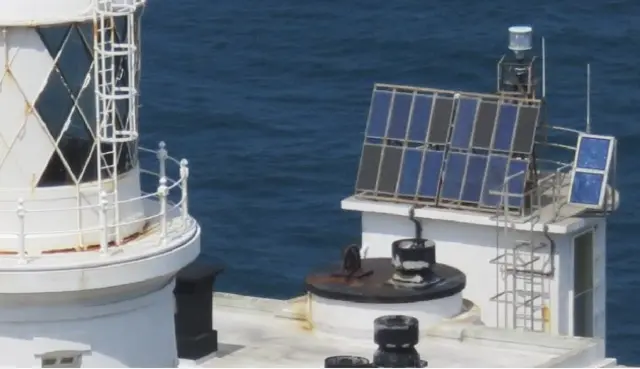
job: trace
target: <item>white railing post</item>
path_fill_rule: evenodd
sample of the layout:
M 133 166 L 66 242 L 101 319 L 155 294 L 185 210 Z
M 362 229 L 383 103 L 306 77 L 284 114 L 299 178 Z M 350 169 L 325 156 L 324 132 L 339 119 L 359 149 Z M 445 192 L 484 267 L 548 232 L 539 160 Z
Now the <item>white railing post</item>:
M 26 256 L 25 235 L 25 219 L 26 211 L 24 207 L 24 201 L 22 198 L 18 198 L 17 213 L 19 225 L 18 246 L 19 263 L 25 263 L 26 261 L 25 254 Z
M 159 145 L 159 149 L 157 152 L 157 156 L 159 163 L 159 177 L 161 178 L 166 177 L 166 160 L 168 156 L 167 150 L 166 149 L 166 145 L 164 141 L 160 141 L 158 147 Z
M 180 173 L 182 185 L 181 188 L 181 202 L 182 210 L 181 212 L 183 224 L 186 229 L 186 223 L 188 216 L 188 180 L 189 172 L 188 163 L 187 159 L 182 159 L 180 162 Z
M 108 205 L 107 194 L 104 190 L 100 194 L 100 210 L 99 219 L 101 227 L 100 250 L 101 254 L 106 254 L 108 250 L 108 230 L 107 213 Z
M 160 178 L 158 190 L 158 195 L 160 202 L 160 212 L 161 234 L 161 241 L 162 245 L 166 245 L 167 229 L 167 200 L 168 190 L 166 185 L 168 180 L 164 176 Z

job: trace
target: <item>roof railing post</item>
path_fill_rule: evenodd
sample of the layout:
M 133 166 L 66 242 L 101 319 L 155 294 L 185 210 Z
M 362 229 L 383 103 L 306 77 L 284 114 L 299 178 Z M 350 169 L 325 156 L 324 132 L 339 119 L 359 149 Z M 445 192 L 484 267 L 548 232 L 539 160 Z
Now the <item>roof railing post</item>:
M 18 262 L 22 264 L 26 262 L 26 256 L 25 233 L 25 219 L 26 211 L 24 205 L 24 200 L 21 198 L 19 198 L 16 212 L 18 217 L 19 224 L 18 245 L 18 255 L 19 259 Z
M 181 205 L 182 209 L 181 212 L 182 220 L 185 230 L 187 226 L 188 210 L 188 180 L 189 172 L 188 163 L 187 159 L 182 159 L 180 162 L 181 189 Z
M 159 145 L 159 149 L 157 152 L 157 156 L 159 164 L 159 177 L 161 178 L 166 177 L 166 160 L 168 156 L 168 153 L 166 149 L 166 144 L 164 141 L 160 141 L 158 147 Z
M 99 216 L 100 226 L 100 252 L 104 255 L 106 255 L 108 250 L 108 224 L 107 219 L 108 203 L 107 194 L 104 190 L 100 194 L 100 212 Z
M 161 242 L 163 246 L 166 245 L 167 239 L 166 241 L 167 233 L 167 203 L 168 189 L 166 185 L 167 181 L 166 177 L 161 177 L 159 183 L 158 191 L 158 195 L 160 202 L 160 212 L 161 234 Z
M 509 206 L 509 202 L 511 199 L 509 187 L 509 183 L 511 179 L 512 178 L 509 177 L 508 176 L 503 188 L 504 193 L 503 204 L 503 211 L 505 226 L 509 227 L 509 222 L 510 220 L 508 212 Z

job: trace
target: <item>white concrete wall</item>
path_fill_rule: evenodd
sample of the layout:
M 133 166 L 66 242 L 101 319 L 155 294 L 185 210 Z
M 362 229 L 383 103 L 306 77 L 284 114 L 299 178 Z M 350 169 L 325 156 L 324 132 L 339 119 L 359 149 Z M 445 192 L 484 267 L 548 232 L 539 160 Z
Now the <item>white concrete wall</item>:
M 371 339 L 374 334 L 374 319 L 384 315 L 408 315 L 419 319 L 419 327 L 423 332 L 446 319 L 459 315 L 463 310 L 463 302 L 460 292 L 451 296 L 435 300 L 397 304 L 357 303 L 324 298 L 313 294 L 309 294 L 309 311 L 308 316 L 314 328 L 314 332 L 321 333 L 336 337 L 351 339 Z
M 40 356 L 53 351 L 83 351 L 82 367 L 175 367 L 177 358 L 173 313 L 173 292 L 174 282 L 172 281 L 160 289 L 140 297 L 104 305 L 94 305 L 88 300 L 76 305 L 71 301 L 54 309 L 46 306 L 34 307 L 25 310 L 21 308 L 0 308 L 0 352 L 0 367 L 40 367 Z
M 127 247 L 120 248 L 117 252 L 101 255 L 97 252 L 74 253 L 38 258 L 26 263 L 18 263 L 7 258 L 0 258 L 5 268 L 0 268 L 0 330 L 0 367 L 38 367 L 42 356 L 52 352 L 79 351 L 85 354 L 82 360 L 83 367 L 172 367 L 177 365 L 174 319 L 173 279 L 176 273 L 195 259 L 200 251 L 200 228 L 193 220 L 187 229 L 175 228 L 175 237 L 168 238 L 166 244 L 150 237 L 135 240 Z
M 483 322 L 489 326 L 503 327 L 505 312 L 502 306 L 490 300 L 497 292 L 496 283 L 501 276 L 490 260 L 497 256 L 496 241 L 503 247 L 513 245 L 513 241 L 530 239 L 528 232 L 511 230 L 508 239 L 504 237 L 502 228 L 498 234 L 495 227 L 428 219 L 421 221 L 423 228 L 423 237 L 436 241 L 436 253 L 438 261 L 455 267 L 463 271 L 467 277 L 467 286 L 463 292 L 463 297 L 476 303 L 481 309 Z M 572 235 L 550 235 L 556 244 L 556 253 L 555 257 L 556 273 L 553 278 L 545 278 L 543 302 L 548 306 L 550 313 L 549 330 L 553 333 L 569 333 L 572 329 L 572 305 L 571 300 L 573 285 L 573 266 Z M 411 238 L 414 234 L 414 225 L 406 216 L 402 216 L 363 212 L 362 217 L 362 242 L 366 252 L 366 257 L 390 257 L 392 241 L 402 238 Z M 534 233 L 534 243 L 549 242 L 542 233 Z M 604 243 L 603 235 L 604 221 L 598 220 L 601 224 L 598 236 L 602 246 Z M 537 253 L 542 262 L 548 260 L 548 253 Z M 511 327 L 510 318 L 505 327 Z

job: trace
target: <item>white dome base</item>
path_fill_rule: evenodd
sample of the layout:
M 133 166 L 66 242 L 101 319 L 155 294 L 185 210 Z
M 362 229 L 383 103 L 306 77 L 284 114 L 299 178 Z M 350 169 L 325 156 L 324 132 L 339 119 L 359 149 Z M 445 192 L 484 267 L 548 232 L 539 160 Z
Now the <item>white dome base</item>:
M 373 323 L 376 318 L 385 315 L 405 315 L 412 316 L 418 319 L 421 331 L 441 322 L 446 319 L 453 317 L 461 313 L 463 309 L 463 301 L 461 293 L 457 293 L 445 298 L 417 302 L 394 304 L 364 303 L 358 303 L 325 298 L 309 293 L 309 318 L 315 332 L 337 336 L 345 338 L 371 340 L 373 339 Z
M 0 349 L 6 355 L 0 355 L 0 367 L 41 367 L 45 360 L 59 360 L 65 358 L 79 360 L 82 367 L 176 367 L 176 353 L 173 313 L 173 279 L 163 279 L 164 285 L 160 289 L 137 298 L 97 306 L 87 302 L 83 304 L 69 304 L 52 308 L 42 307 L 31 307 L 24 311 L 19 308 L 0 308 Z M 70 316 L 77 313 L 75 318 Z
M 4 282 L 0 287 L 0 354 L 0 367 L 35 367 L 61 365 L 90 367 L 176 367 L 178 362 L 174 321 L 175 303 L 173 292 L 176 273 L 195 259 L 200 251 L 200 228 L 193 218 L 187 217 L 184 222 L 179 212 L 170 212 L 167 240 L 163 243 L 157 230 L 103 254 L 98 251 L 81 252 L 35 258 L 26 263 L 18 263 L 14 258 L 0 258 L 0 277 Z

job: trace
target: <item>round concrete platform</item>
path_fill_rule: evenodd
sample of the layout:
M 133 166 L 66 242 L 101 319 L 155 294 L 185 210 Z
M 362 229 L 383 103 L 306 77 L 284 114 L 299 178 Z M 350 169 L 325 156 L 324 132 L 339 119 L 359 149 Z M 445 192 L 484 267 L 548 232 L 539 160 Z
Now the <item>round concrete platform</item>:
M 310 274 L 305 278 L 305 287 L 310 293 L 324 298 L 349 302 L 384 304 L 391 304 L 427 301 L 445 298 L 460 293 L 466 286 L 466 277 L 463 272 L 453 267 L 442 264 L 434 264 L 431 268 L 435 282 L 422 287 L 398 287 L 388 282 L 395 271 L 390 258 L 370 258 L 362 260 L 362 266 L 360 271 L 353 274 L 351 278 L 347 278 L 341 267 L 337 264 Z

